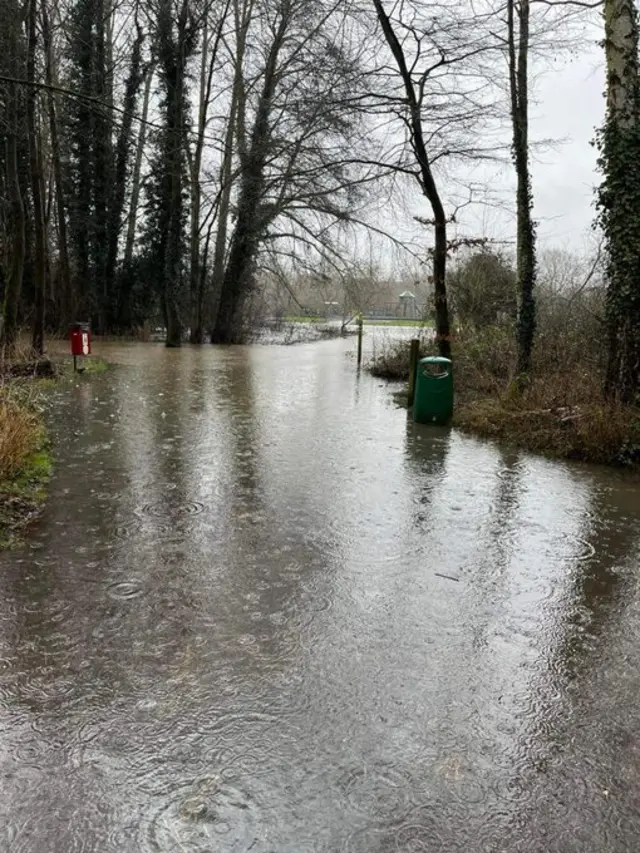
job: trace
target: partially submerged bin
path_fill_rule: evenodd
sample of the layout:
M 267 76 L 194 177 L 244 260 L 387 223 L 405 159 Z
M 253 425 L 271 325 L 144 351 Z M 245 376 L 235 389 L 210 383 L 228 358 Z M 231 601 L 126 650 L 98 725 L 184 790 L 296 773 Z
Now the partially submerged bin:
M 422 358 L 418 363 L 413 409 L 413 418 L 415 422 L 427 424 L 444 424 L 449 421 L 453 413 L 453 387 L 452 364 L 450 359 L 436 356 Z

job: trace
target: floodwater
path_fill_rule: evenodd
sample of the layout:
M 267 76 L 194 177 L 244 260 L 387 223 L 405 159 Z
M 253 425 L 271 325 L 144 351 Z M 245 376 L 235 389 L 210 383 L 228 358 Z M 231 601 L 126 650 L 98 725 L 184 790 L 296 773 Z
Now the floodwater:
M 197 348 L 169 351 L 158 345 L 102 345 L 101 352 L 120 366 L 60 390 L 51 407 L 58 465 L 48 506 L 23 551 L 0 555 L 0 850 L 12 853 L 433 853 L 437 852 L 612 853 L 640 850 L 640 486 L 620 473 L 551 462 L 450 432 L 411 424 L 394 405 L 389 387 L 354 371 L 351 339 L 295 347 Z

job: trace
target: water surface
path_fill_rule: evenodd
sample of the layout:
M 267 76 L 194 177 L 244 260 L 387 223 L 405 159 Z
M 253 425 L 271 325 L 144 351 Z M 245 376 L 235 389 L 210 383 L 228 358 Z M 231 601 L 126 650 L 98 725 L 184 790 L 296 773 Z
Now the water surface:
M 443 430 L 412 425 L 393 404 L 388 386 L 354 371 L 352 339 L 296 347 L 196 348 L 168 351 L 159 345 L 101 345 L 101 354 L 119 365 L 102 377 L 80 377 L 71 389 L 59 389 L 51 407 L 58 463 L 47 508 L 23 551 L 0 555 L 0 849 L 18 853 L 246 853 L 485 851 L 615 853 L 640 849 L 640 599 L 637 580 L 640 551 L 640 488 L 622 473 L 552 462 Z

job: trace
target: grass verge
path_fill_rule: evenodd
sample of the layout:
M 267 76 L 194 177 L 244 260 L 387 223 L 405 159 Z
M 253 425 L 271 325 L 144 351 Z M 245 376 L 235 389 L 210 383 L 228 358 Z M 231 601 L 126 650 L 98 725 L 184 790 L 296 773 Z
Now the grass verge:
M 515 353 L 513 329 L 504 327 L 492 327 L 459 335 L 453 346 L 455 401 L 453 424 L 464 430 L 550 456 L 640 469 L 640 408 L 603 401 L 602 393 L 602 368 L 599 351 L 590 352 L 586 346 L 576 351 L 575 357 L 569 357 L 567 348 L 553 347 L 542 338 L 536 349 L 532 383 L 522 392 L 516 391 L 512 375 Z M 373 375 L 391 380 L 406 381 L 409 373 L 409 343 L 396 341 L 389 343 L 376 353 L 368 368 Z M 435 354 L 435 343 L 425 338 L 421 344 L 421 356 Z
M 302 315 L 297 316 L 286 316 L 282 319 L 284 323 L 319 323 L 326 322 L 326 318 L 322 317 L 318 315 L 312 315 L 308 316 Z
M 102 359 L 92 356 L 79 360 L 77 373 L 92 375 L 106 373 L 110 368 L 110 364 Z M 73 367 L 71 362 L 68 368 L 71 374 L 73 375 Z
M 21 534 L 29 522 L 39 513 L 46 496 L 46 486 L 51 474 L 52 464 L 45 430 L 37 406 L 36 391 L 10 383 L 0 387 L 0 548 L 7 548 L 19 544 Z
M 386 320 L 364 319 L 364 326 L 399 327 L 424 328 L 432 329 L 433 325 L 432 322 L 418 319 L 396 319 Z

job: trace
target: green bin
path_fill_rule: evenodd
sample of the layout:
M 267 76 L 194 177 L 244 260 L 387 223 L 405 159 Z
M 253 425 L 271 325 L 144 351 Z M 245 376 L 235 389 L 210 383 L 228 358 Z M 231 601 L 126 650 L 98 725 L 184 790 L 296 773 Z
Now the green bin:
M 415 422 L 427 424 L 445 424 L 451 417 L 453 413 L 453 386 L 452 363 L 448 358 L 434 356 L 421 359 L 418 364 L 413 407 L 413 418 Z

